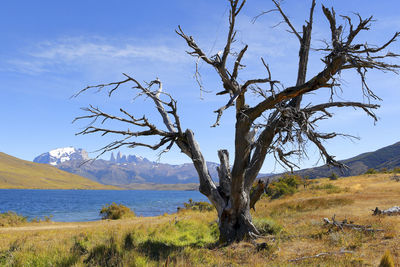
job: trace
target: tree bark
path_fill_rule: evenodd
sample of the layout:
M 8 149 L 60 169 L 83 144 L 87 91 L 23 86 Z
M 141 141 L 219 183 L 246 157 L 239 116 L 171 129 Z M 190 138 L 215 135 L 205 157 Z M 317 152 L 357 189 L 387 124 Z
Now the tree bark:
M 250 201 L 248 197 L 246 203 L 248 204 L 246 206 L 237 210 L 231 209 L 229 205 L 224 209 L 222 213 L 219 217 L 220 242 L 229 244 L 236 241 L 240 241 L 248 239 L 253 239 L 259 235 L 259 232 L 253 224 L 249 206 Z
M 262 195 L 265 191 L 266 187 L 268 186 L 269 180 L 266 182 L 259 180 L 256 186 L 250 195 L 250 209 L 251 209 L 255 210 L 255 206 L 256 202 L 260 199 Z

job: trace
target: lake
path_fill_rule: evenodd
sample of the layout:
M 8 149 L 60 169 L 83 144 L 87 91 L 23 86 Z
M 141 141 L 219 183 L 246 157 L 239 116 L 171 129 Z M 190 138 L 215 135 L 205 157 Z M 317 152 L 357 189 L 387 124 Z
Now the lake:
M 92 221 L 101 219 L 99 212 L 103 205 L 112 203 L 113 202 L 127 206 L 133 210 L 137 216 L 155 216 L 167 213 L 172 213 L 177 211 L 177 207 L 182 207 L 184 202 L 188 202 L 190 198 L 194 201 L 207 201 L 207 198 L 197 191 L 162 191 L 140 190 L 45 190 L 23 189 L 0 189 L 0 213 L 9 211 L 13 211 L 30 219 L 37 217 L 42 218 L 45 216 L 53 215 L 52 220 L 59 222 Z

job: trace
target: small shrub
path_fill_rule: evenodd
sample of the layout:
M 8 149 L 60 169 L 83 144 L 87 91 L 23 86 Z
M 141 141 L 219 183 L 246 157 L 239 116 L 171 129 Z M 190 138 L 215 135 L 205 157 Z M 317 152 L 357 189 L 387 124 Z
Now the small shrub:
M 32 223 L 50 222 L 51 222 L 51 220 L 53 217 L 53 215 L 49 215 L 51 216 L 44 216 L 42 220 L 40 217 L 37 217 L 33 218 L 29 221 Z
M 329 180 L 337 180 L 338 179 L 338 175 L 334 172 L 333 171 L 329 177 Z
M 271 199 L 277 199 L 283 196 L 288 195 L 294 194 L 297 190 L 299 185 L 304 183 L 303 182 L 301 178 L 301 177 L 294 175 L 284 175 L 286 176 L 280 178 L 276 181 L 269 184 L 266 190 L 267 195 L 271 197 Z
M 135 216 L 134 212 L 129 208 L 121 204 L 117 204 L 113 202 L 112 204 L 107 204 L 103 206 L 100 212 L 100 214 L 102 217 L 102 219 L 109 219 L 114 220 L 133 217 Z
M 184 210 L 196 210 L 201 212 L 204 211 L 210 211 L 214 210 L 214 206 L 207 202 L 201 202 L 203 201 L 197 202 L 195 202 L 191 199 L 190 198 L 188 203 L 184 203 Z M 177 209 L 180 210 L 182 209 Z
M 378 172 L 373 168 L 368 169 L 365 173 L 366 174 L 375 174 Z
M 47 222 L 51 222 L 53 217 L 53 215 L 48 215 L 50 216 L 44 216 L 44 221 Z
M 282 230 L 282 226 L 276 222 L 272 219 L 268 218 L 256 218 L 253 220 L 254 224 L 261 234 L 265 235 L 267 234 L 274 235 L 279 234 Z
M 381 168 L 379 172 L 382 173 L 387 174 L 385 173 L 389 173 L 389 170 L 386 168 Z
M 300 184 L 302 184 L 302 178 L 300 176 L 294 175 L 285 175 L 281 180 L 291 187 L 295 187 L 297 189 Z
M 400 167 L 397 167 L 393 169 L 393 173 L 400 173 Z
M 380 267 L 394 267 L 395 265 L 394 266 L 394 261 L 392 256 L 389 250 L 386 250 L 384 254 L 381 259 L 379 266 Z
M 12 211 L 7 211 L 9 212 L 0 213 L 0 227 L 3 226 L 14 226 L 26 223 L 27 221 L 27 217 L 20 215 Z

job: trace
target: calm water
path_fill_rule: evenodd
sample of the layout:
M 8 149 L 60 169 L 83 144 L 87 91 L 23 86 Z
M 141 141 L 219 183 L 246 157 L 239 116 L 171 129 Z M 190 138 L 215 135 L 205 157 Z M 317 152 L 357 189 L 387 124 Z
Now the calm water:
M 132 209 L 139 216 L 154 216 L 163 214 L 176 212 L 177 207 L 181 206 L 191 198 L 195 201 L 206 201 L 205 197 L 197 191 L 172 191 L 126 190 L 122 191 L 110 190 L 45 190 L 13 189 L 0 189 L 0 213 L 8 211 L 14 211 L 31 219 L 37 217 L 42 218 L 45 216 L 53 215 L 52 221 L 72 222 L 70 221 L 91 221 L 100 219 L 99 212 L 103 205 L 114 202 L 125 205 Z

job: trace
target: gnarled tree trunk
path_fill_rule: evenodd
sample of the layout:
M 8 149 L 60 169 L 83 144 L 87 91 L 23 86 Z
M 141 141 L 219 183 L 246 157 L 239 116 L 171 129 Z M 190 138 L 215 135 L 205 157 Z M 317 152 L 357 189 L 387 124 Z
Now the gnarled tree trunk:
M 227 150 L 219 150 L 218 155 L 220 159 L 220 166 L 217 168 L 219 177 L 219 186 L 216 186 L 210 176 L 206 163 L 198 145 L 191 130 L 186 130 L 185 134 L 191 157 L 200 178 L 200 192 L 207 196 L 210 201 L 215 206 L 218 213 L 220 236 L 220 241 L 224 243 L 229 243 L 242 240 L 248 237 L 253 238 L 259 233 L 253 224 L 250 212 L 250 187 L 245 190 L 237 190 L 232 182 L 235 178 L 231 173 L 229 163 L 229 155 Z

